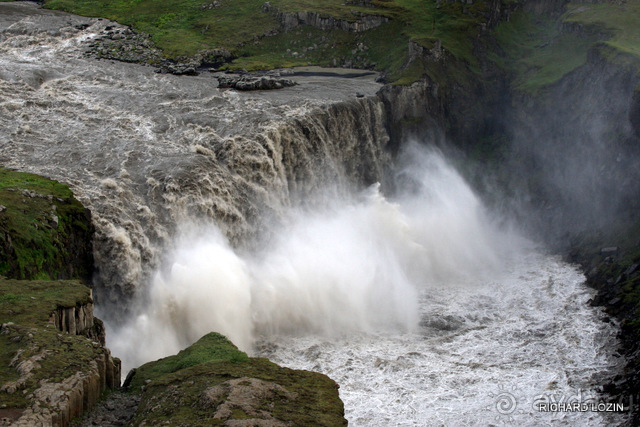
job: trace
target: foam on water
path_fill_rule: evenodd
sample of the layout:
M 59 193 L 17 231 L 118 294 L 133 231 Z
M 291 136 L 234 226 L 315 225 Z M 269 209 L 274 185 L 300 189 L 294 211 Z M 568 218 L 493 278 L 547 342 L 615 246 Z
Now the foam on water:
M 591 412 L 581 413 L 543 413 L 534 409 L 534 402 L 546 401 L 587 403 L 597 398 L 598 388 L 591 376 L 611 368 L 616 335 L 602 322 L 600 314 L 586 306 L 591 293 L 583 287 L 583 277 L 576 269 L 553 257 L 531 250 L 493 280 L 466 282 L 445 281 L 431 284 L 420 292 L 420 324 L 416 331 L 404 333 L 361 333 L 338 339 L 327 339 L 321 336 L 294 337 L 285 335 L 263 337 L 257 353 L 285 366 L 323 372 L 340 384 L 340 393 L 351 426 L 404 425 L 408 426 L 475 425 L 599 425 L 623 422 L 625 417 Z
M 549 422 L 599 424 L 603 420 L 598 413 L 556 415 L 536 412 L 532 405 L 537 396 L 566 396 L 596 392 L 593 375 L 611 368 L 615 341 L 614 332 L 599 319 L 600 314 L 586 304 L 590 292 L 584 288 L 582 275 L 573 267 L 533 249 L 526 241 L 491 224 L 478 198 L 439 152 L 410 147 L 401 159 L 397 197 L 389 202 L 375 185 L 350 199 L 328 201 L 320 208 L 290 212 L 290 219 L 266 248 L 254 253 L 236 253 L 216 229 L 191 225 L 186 227 L 165 269 L 158 272 L 138 316 L 124 330 L 110 333 L 112 351 L 122 357 L 127 368 L 176 352 L 212 329 L 225 334 L 242 349 L 266 357 L 287 366 L 324 372 L 339 383 L 348 418 L 353 425 L 473 425 L 506 421 L 532 425 Z M 512 411 L 503 414 L 496 409 L 505 394 L 516 403 Z

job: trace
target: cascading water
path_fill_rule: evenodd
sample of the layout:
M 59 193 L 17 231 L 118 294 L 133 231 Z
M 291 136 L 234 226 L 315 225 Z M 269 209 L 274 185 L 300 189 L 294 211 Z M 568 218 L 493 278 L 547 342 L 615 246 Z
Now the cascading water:
M 348 419 L 354 425 L 469 425 L 512 421 L 522 426 L 548 423 L 594 425 L 613 420 L 592 412 L 555 414 L 536 411 L 533 404 L 545 399 L 581 399 L 582 404 L 597 398 L 597 384 L 592 376 L 614 367 L 615 334 L 586 303 L 590 295 L 576 269 L 535 249 L 532 244 L 492 224 L 476 195 L 439 153 L 412 146 L 400 161 L 399 194 L 389 201 L 375 185 L 357 195 L 327 203 L 321 208 L 293 211 L 270 244 L 254 253 L 236 253 L 217 231 L 189 228 L 171 256 L 169 267 L 157 273 L 142 313 L 123 330 L 112 334 L 111 347 L 130 366 L 174 353 L 210 330 L 221 331 L 243 349 L 287 366 L 324 372 L 340 383 Z
M 355 425 L 464 425 L 514 423 L 519 425 L 568 424 L 594 425 L 619 421 L 597 413 L 542 413 L 532 409 L 534 399 L 586 399 L 598 391 L 596 374 L 615 367 L 615 333 L 586 302 L 589 296 L 578 271 L 494 225 L 471 189 L 439 153 L 410 148 L 397 160 L 396 192 L 390 198 L 376 184 L 361 192 L 352 190 L 384 179 L 390 159 L 385 150 L 384 107 L 374 96 L 355 100 L 355 91 L 373 96 L 379 84 L 333 79 L 329 85 L 312 79 L 299 86 L 267 95 L 217 91 L 211 78 L 158 75 L 148 68 L 83 58 L 82 49 L 111 23 L 35 9 L 35 5 L 3 3 L 0 20 L 0 159 L 3 165 L 44 174 L 68 183 L 93 213 L 97 231 L 95 252 L 98 271 L 95 286 L 103 316 L 109 321 L 108 344 L 127 368 L 178 351 L 213 329 L 224 333 L 243 349 L 288 366 L 323 371 L 339 382 L 349 421 Z M 129 316 L 123 319 L 120 305 L 129 305 Z
M 0 3 L 0 161 L 5 166 L 44 175 L 68 183 L 78 198 L 92 211 L 96 229 L 94 293 L 106 317 L 123 310 L 127 300 L 141 292 L 174 234 L 177 223 L 188 217 L 215 223 L 235 245 L 250 245 L 269 223 L 278 220 L 294 196 L 304 198 L 307 193 L 317 192 L 325 180 L 335 178 L 344 180 L 339 188 L 382 180 L 383 166 L 389 158 L 383 147 L 388 140 L 384 127 L 383 103 L 373 96 L 380 86 L 371 75 L 360 79 L 336 79 L 292 76 L 302 84 L 279 92 L 241 93 L 216 89 L 217 80 L 208 74 L 188 78 L 156 73 L 149 67 L 85 58 L 83 53 L 96 38 L 122 26 L 106 20 L 79 17 L 38 8 L 34 3 Z M 369 97 L 356 99 L 356 91 Z

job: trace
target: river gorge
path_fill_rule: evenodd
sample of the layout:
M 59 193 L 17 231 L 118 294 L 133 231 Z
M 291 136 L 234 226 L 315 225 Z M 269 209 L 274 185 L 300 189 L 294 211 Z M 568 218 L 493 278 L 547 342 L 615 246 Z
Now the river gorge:
M 0 3 L 0 163 L 5 167 L 46 176 L 69 185 L 78 199 L 91 211 L 95 227 L 93 291 L 98 315 L 106 322 L 108 348 L 123 361 L 123 371 L 178 352 L 213 330 L 226 336 L 243 351 L 289 367 L 323 372 L 338 383 L 350 425 L 612 425 L 628 423 L 628 412 L 540 412 L 540 402 L 598 402 L 604 398 L 602 386 L 622 371 L 625 362 L 618 352 L 618 323 L 588 301 L 596 297 L 579 269 L 552 252 L 536 232 L 545 220 L 517 194 L 509 200 L 507 190 L 487 195 L 490 179 L 476 178 L 483 165 L 468 166 L 453 140 L 444 144 L 440 128 L 424 129 L 398 140 L 399 116 L 431 100 L 438 89 L 417 83 L 402 89 L 384 87 L 375 72 L 309 67 L 285 75 L 297 84 L 280 90 L 247 92 L 218 88 L 216 75 L 206 72 L 193 76 L 158 73 L 151 67 L 88 57 L 86 51 L 100 36 L 124 28 L 113 22 L 46 10 L 27 3 Z M 584 205 L 559 215 L 552 206 L 535 207 L 550 214 L 554 231 L 571 222 Z M 512 122 L 523 124 L 528 113 Z M 514 184 L 526 179 L 514 174 Z M 609 183 L 606 170 L 599 179 Z

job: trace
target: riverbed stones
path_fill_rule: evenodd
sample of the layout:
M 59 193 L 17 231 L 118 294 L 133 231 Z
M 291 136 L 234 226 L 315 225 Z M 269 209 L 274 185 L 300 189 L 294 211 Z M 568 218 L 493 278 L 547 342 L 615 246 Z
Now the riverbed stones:
M 287 87 L 295 86 L 297 83 L 290 79 L 267 76 L 239 75 L 241 76 L 234 75 L 232 76 L 222 76 L 218 77 L 218 88 L 231 88 L 242 91 L 263 90 L 281 89 Z

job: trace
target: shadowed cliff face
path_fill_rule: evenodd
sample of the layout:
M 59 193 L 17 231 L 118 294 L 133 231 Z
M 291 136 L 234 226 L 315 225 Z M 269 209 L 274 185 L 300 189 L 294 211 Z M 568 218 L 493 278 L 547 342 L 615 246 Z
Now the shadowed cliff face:
M 520 213 L 534 222 L 533 227 L 553 239 L 564 239 L 567 234 L 600 229 L 610 231 L 620 223 L 630 222 L 640 207 L 637 196 L 640 192 L 640 140 L 634 128 L 634 89 L 639 83 L 637 75 L 629 68 L 609 62 L 599 54 L 598 50 L 592 49 L 587 63 L 536 97 L 524 96 L 514 100 L 512 107 L 512 124 L 509 128 L 513 143 L 509 166 L 514 173 L 512 182 L 522 185 Z
M 278 220 L 284 208 L 307 200 L 306 195 L 328 182 L 337 194 L 346 189 L 383 180 L 387 138 L 383 105 L 373 96 L 380 86 L 371 76 L 349 79 L 318 76 L 296 77 L 298 86 L 275 92 L 240 93 L 216 89 L 217 81 L 210 75 L 191 77 L 154 74 L 151 68 L 83 58 L 83 50 L 110 21 L 78 17 L 34 8 L 32 4 L 0 4 L 0 160 L 5 166 L 46 175 L 69 184 L 79 199 L 93 212 L 96 229 L 95 247 L 95 296 L 104 307 L 136 293 L 159 260 L 176 224 L 184 220 L 216 222 L 235 246 L 258 240 L 264 225 Z

